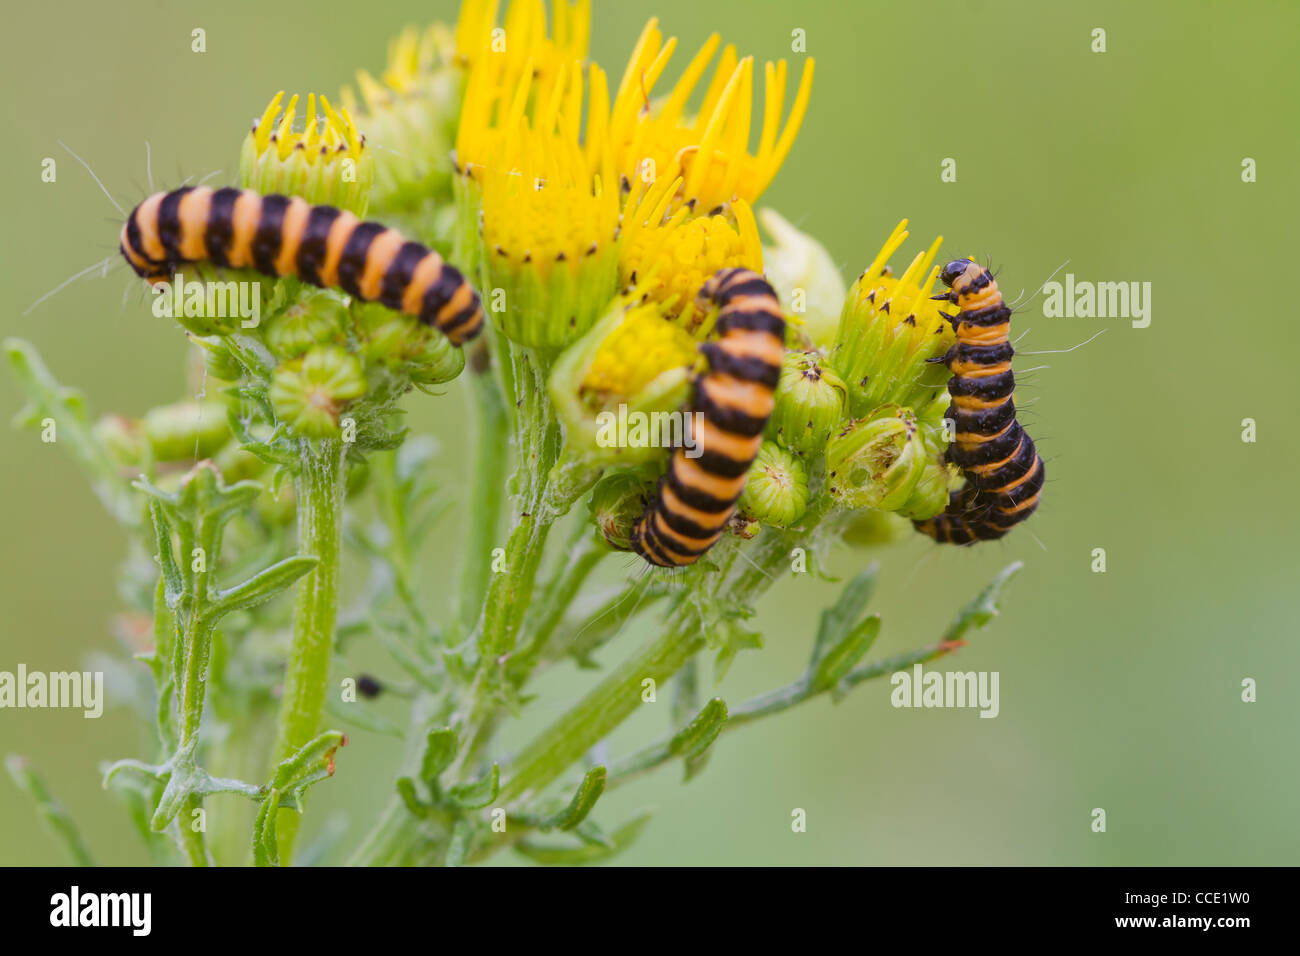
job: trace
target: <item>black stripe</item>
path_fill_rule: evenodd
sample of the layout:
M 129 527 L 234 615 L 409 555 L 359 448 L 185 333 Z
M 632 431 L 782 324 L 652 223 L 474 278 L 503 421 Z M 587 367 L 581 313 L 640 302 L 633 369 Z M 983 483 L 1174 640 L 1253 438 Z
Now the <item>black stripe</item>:
M 127 241 L 134 253 L 147 264 L 142 268 L 131 267 L 140 275 L 146 277 L 153 277 L 166 274 L 165 265 L 151 258 L 144 252 L 142 236 L 138 218 L 139 210 L 137 206 L 128 217 L 127 228 Z
M 694 405 L 694 410 L 702 412 L 708 422 L 725 431 L 747 437 L 751 437 L 761 434 L 766 426 L 767 418 L 753 416 L 741 409 L 716 402 L 709 394 L 704 380 L 697 384 Z
M 693 459 L 697 465 L 709 474 L 729 479 L 741 477 L 748 471 L 752 464 L 752 459 L 736 459 L 722 452 L 714 451 L 705 448 L 697 458 Z
M 965 310 L 958 313 L 953 319 L 954 324 L 964 323 L 971 326 L 982 327 L 995 326 L 1009 321 L 1013 312 L 1000 301 L 996 304 L 979 310 Z
M 994 471 L 985 475 L 970 474 L 966 477 L 973 485 L 982 490 L 996 489 L 1001 488 L 1021 478 L 1030 471 L 1038 457 L 1032 440 L 1022 431 L 1022 439 L 1018 449 L 1006 464 Z
M 655 542 L 665 554 L 668 550 L 687 557 L 694 558 L 706 553 L 712 546 L 711 544 L 701 547 L 689 546 L 673 538 L 671 534 L 666 534 L 657 527 L 652 519 L 648 524 L 648 530 L 653 536 Z M 654 513 L 663 516 L 663 511 L 659 510 Z
M 1014 391 L 1015 385 L 1014 373 L 1010 370 L 990 376 L 955 376 L 948 381 L 948 390 L 951 396 L 971 396 L 987 401 L 991 401 L 1007 397 Z
M 1019 485 L 1007 491 L 1001 490 L 1006 485 L 993 488 L 985 493 L 992 495 L 996 495 L 999 499 L 998 503 L 1003 506 L 1016 504 L 1027 500 L 1040 492 L 1045 482 L 1045 468 L 1038 464 L 1036 471 Z M 1034 461 L 1038 461 L 1037 455 Z
M 215 191 L 211 198 L 205 230 L 204 240 L 209 259 L 215 266 L 224 267 L 229 265 L 228 253 L 233 234 L 233 221 L 235 204 L 242 191 L 236 188 L 226 187 Z
M 781 369 L 779 365 L 772 364 L 754 356 L 733 355 L 724 343 L 714 342 L 706 342 L 700 346 L 713 372 L 730 375 L 743 381 L 759 383 L 771 389 L 775 389 L 779 381 Z
M 767 333 L 784 342 L 785 322 L 780 314 L 771 310 L 758 308 L 759 309 L 739 309 L 721 314 L 717 322 L 717 330 L 723 335 L 736 329 Z
M 262 197 L 258 224 L 253 239 L 251 248 L 254 268 L 264 275 L 273 276 L 277 275 L 275 264 L 281 250 L 283 238 L 283 221 L 285 212 L 290 202 L 287 196 L 280 195 L 266 195 Z
M 944 363 L 950 366 L 956 361 L 983 366 L 993 365 L 1012 360 L 1015 353 L 1009 341 L 993 345 L 976 345 L 958 341 L 944 358 Z
M 760 276 L 742 268 L 737 268 L 727 273 L 721 280 L 711 287 L 705 285 L 706 294 L 715 304 L 724 307 L 731 301 L 740 296 L 761 296 L 770 297 L 775 301 L 776 297 L 771 285 Z M 750 277 L 731 284 L 742 273 L 749 273 Z
M 956 443 L 950 446 L 948 454 L 951 461 L 966 470 L 974 466 L 992 464 L 1007 459 L 1018 451 L 1024 429 L 1016 422 L 1011 424 L 1001 436 L 984 442 L 974 444 L 968 449 Z
M 404 295 L 411 282 L 417 267 L 429 254 L 429 250 L 421 244 L 413 241 L 407 241 L 401 247 L 383 276 L 381 284 L 380 302 L 391 309 L 400 311 Z
M 436 324 L 437 314 L 453 297 L 464 281 L 463 276 L 453 267 L 444 263 L 441 271 L 437 278 L 429 287 L 424 294 L 421 306 L 420 321 L 430 325 Z
M 472 332 L 468 330 L 461 332 L 462 328 L 476 319 L 480 312 L 479 304 L 476 299 L 437 327 L 450 338 L 456 339 L 465 337 L 472 338 L 477 335 L 477 326 Z
M 311 207 L 296 256 L 297 272 L 302 281 L 321 287 L 320 269 L 326 257 L 328 235 L 342 211 L 330 206 L 323 205 Z
M 1008 398 L 997 407 L 973 410 L 961 408 L 954 404 L 950 404 L 944 416 L 954 422 L 958 433 L 972 433 L 982 435 L 990 435 L 998 433 L 1015 419 L 1016 411 L 1013 399 Z
M 731 510 L 735 502 L 735 498 L 727 500 L 716 498 L 706 492 L 685 485 L 676 475 L 674 468 L 671 464 L 666 478 L 675 495 L 686 505 L 696 510 L 705 512 L 718 513 Z
M 703 539 L 718 533 L 725 528 L 730 515 L 725 518 L 720 525 L 713 527 L 702 526 L 690 518 L 670 510 L 665 503 L 661 503 L 657 510 L 666 524 L 676 532 L 687 537 Z
M 159 205 L 156 222 L 159 239 L 164 249 L 166 261 L 172 263 L 180 263 L 181 227 L 179 208 L 182 198 L 194 188 L 187 186 L 173 191 L 165 195 Z
M 676 563 L 662 553 L 661 546 L 654 535 L 651 523 L 652 512 L 637 527 L 634 542 L 639 553 L 648 558 L 653 563 L 661 567 L 676 567 Z
M 388 228 L 377 222 L 362 222 L 356 226 L 348 238 L 341 255 L 338 270 L 338 283 L 340 288 L 358 299 L 362 298 L 359 282 L 365 271 L 368 251 L 375 238 Z

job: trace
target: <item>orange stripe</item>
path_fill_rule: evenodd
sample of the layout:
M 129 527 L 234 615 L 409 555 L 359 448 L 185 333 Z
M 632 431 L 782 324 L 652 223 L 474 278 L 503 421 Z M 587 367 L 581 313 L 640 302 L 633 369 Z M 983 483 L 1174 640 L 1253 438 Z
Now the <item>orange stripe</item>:
M 281 232 L 281 251 L 275 263 L 277 275 L 282 276 L 297 275 L 297 256 L 312 206 L 300 197 L 292 197 L 284 213 Z
M 232 234 L 228 257 L 231 268 L 250 268 L 253 264 L 251 247 L 260 219 L 262 199 L 258 193 L 250 190 L 244 190 L 235 202 L 232 213 Z
M 184 261 L 200 261 L 208 258 L 205 240 L 213 190 L 207 187 L 197 187 L 182 196 L 178 208 L 178 216 L 180 227 L 179 255 Z
M 720 500 L 732 502 L 739 497 L 745 482 L 745 474 L 733 479 L 720 477 L 706 471 L 694 460 L 686 458 L 680 450 L 673 458 L 672 467 L 679 482 L 686 487 L 702 492 Z
M 137 208 L 136 219 L 139 228 L 141 252 L 150 259 L 160 261 L 166 259 L 166 253 L 160 238 L 158 228 L 158 217 L 159 207 L 166 193 L 157 193 L 145 199 Z
M 400 233 L 392 229 L 388 229 L 374 237 L 368 248 L 364 270 L 358 285 L 363 301 L 378 301 L 382 287 L 383 276 L 406 240 Z
M 438 254 L 432 251 L 417 263 L 412 279 L 403 294 L 402 309 L 404 313 L 419 317 L 425 293 L 437 280 L 441 274 L 443 262 Z
M 326 253 L 319 271 L 322 284 L 331 287 L 338 287 L 338 269 L 342 254 L 350 237 L 361 221 L 349 211 L 343 211 L 335 220 L 326 239 Z

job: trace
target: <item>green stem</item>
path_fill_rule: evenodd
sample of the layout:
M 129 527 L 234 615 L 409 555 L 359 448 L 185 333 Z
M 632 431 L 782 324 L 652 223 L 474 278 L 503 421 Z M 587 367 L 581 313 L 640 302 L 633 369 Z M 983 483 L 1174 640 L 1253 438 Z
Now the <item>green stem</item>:
M 343 444 L 334 438 L 301 442 L 301 461 L 295 484 L 297 494 L 299 553 L 317 556 L 319 563 L 298 585 L 293 617 L 293 633 L 272 761 L 279 764 L 317 736 L 323 712 L 337 611 L 343 489 Z M 277 827 L 280 859 L 288 866 L 301 814 L 281 809 Z
M 462 635 L 469 634 L 477 621 L 491 573 L 492 549 L 499 528 L 504 496 L 503 488 L 508 436 L 508 419 L 497 381 L 492 371 L 490 354 L 485 343 L 480 343 L 471 354 L 468 387 L 474 412 L 475 455 L 471 477 L 468 513 L 469 544 L 463 553 L 462 572 L 456 611 Z

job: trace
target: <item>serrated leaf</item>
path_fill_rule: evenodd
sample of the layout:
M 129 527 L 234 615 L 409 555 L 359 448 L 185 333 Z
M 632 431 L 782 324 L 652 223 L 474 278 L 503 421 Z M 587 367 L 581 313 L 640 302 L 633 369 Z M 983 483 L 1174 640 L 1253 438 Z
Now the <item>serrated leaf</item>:
M 160 569 L 168 606 L 173 608 L 183 589 L 183 579 L 174 554 L 170 526 L 161 502 L 155 499 L 151 499 L 148 506 L 155 534 L 156 556 Z
M 586 843 L 576 846 L 555 846 L 523 840 L 513 845 L 516 852 L 535 862 L 547 865 L 567 865 L 586 864 L 605 860 L 627 848 L 639 835 L 651 816 L 648 811 L 637 816 L 610 835 L 608 846 L 595 843 Z
M 963 608 L 943 636 L 944 643 L 960 640 L 965 633 L 972 628 L 980 629 L 999 613 L 998 605 L 1004 586 L 1024 567 L 1023 562 L 1016 561 L 1001 571 L 986 588 Z
M 715 697 L 708 702 L 691 722 L 675 734 L 670 741 L 669 748 L 671 753 L 689 760 L 697 758 L 708 749 L 720 733 L 728 718 L 728 708 L 721 698 Z
M 853 627 L 865 609 L 873 592 L 879 565 L 874 563 L 861 571 L 844 587 L 835 603 L 822 611 L 810 661 L 810 668 L 816 666 L 832 644 L 841 640 Z
M 295 582 L 315 568 L 319 559 L 313 555 L 299 555 L 284 559 L 266 568 L 240 584 L 219 592 L 215 597 L 213 609 L 216 613 L 223 616 L 234 611 L 245 609 L 266 601 L 292 586 Z
M 484 808 L 494 800 L 499 792 L 499 767 L 495 762 L 489 774 L 480 780 L 452 787 L 447 793 L 447 801 L 456 808 L 470 810 Z
M 605 766 L 597 766 L 588 770 L 568 805 L 539 824 L 541 830 L 572 830 L 584 821 L 604 791 L 607 777 Z
M 421 764 L 420 777 L 431 787 L 435 785 L 439 776 L 452 764 L 459 749 L 458 734 L 450 728 L 439 728 L 429 732 Z
M 827 649 L 817 665 L 812 678 L 812 688 L 814 692 L 824 691 L 835 687 L 838 683 L 858 662 L 870 648 L 879 634 L 881 619 L 876 615 L 871 615 L 849 631 L 844 637 Z
M 338 731 L 328 731 L 319 735 L 277 766 L 273 774 L 270 787 L 298 797 L 303 790 L 318 781 L 332 775 L 334 771 L 334 753 L 347 742 L 345 735 Z

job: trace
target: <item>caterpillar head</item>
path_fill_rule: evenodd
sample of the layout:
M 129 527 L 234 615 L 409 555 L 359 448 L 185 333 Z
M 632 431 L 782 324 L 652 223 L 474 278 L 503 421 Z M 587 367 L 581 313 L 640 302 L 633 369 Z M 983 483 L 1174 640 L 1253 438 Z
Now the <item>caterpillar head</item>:
M 968 280 L 972 280 L 982 269 L 968 257 L 950 261 L 942 269 L 939 276 L 944 285 L 960 293 L 964 284 L 958 285 L 964 277 Z

